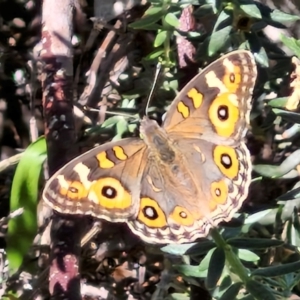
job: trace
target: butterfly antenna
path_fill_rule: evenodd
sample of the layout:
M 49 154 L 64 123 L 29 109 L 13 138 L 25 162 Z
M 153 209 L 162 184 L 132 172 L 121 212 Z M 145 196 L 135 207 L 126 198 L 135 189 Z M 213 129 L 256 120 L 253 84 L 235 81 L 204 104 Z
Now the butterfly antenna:
M 148 110 L 150 102 L 154 93 L 154 91 L 157 85 L 157 80 L 160 73 L 161 69 L 162 66 L 160 62 L 159 61 L 156 67 L 156 70 L 154 78 L 154 81 L 150 92 L 148 97 L 145 109 L 144 115 L 146 116 L 148 114 Z

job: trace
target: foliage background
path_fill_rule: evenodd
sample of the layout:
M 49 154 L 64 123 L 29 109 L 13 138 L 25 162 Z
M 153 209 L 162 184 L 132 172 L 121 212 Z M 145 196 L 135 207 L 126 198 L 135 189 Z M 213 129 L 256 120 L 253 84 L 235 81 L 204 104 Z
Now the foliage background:
M 82 247 L 80 272 L 83 282 L 81 293 L 88 299 L 205 299 L 299 299 L 299 178 L 299 109 L 288 110 L 285 105 L 291 95 L 297 95 L 297 69 L 291 62 L 291 54 L 300 57 L 299 3 L 295 1 L 184 1 L 174 2 L 155 0 L 147 2 L 121 1 L 111 7 L 112 2 L 98 1 L 95 10 L 93 1 L 80 2 L 82 9 L 76 13 L 73 41 L 74 67 L 73 85 L 75 124 L 77 135 L 76 147 L 81 152 L 99 143 L 137 133 L 136 128 L 138 116 L 143 113 L 146 100 L 152 85 L 157 61 L 163 66 L 149 110 L 150 115 L 159 120 L 179 89 L 203 67 L 224 53 L 238 48 L 249 48 L 255 55 L 259 70 L 251 118 L 251 129 L 247 138 L 254 165 L 253 182 L 247 199 L 238 218 L 222 229 L 222 235 L 212 232 L 212 239 L 190 245 L 158 247 L 146 246 L 121 225 L 108 226 L 104 223 L 102 231 Z M 31 141 L 44 132 L 41 78 L 43 74 L 39 56 L 41 49 L 41 17 L 42 3 L 38 1 L 1 1 L 0 56 L 0 133 L 1 145 L 0 202 L 1 232 L 0 245 L 2 260 L 0 267 L 1 296 L 29 299 L 39 296 L 46 300 L 48 296 L 47 270 L 50 239 L 45 222 L 49 220 L 49 212 L 41 204 L 36 212 L 37 199 L 43 186 L 41 167 L 45 156 L 45 141 L 41 139 L 30 145 Z M 21 216 L 16 217 L 9 212 L 19 208 L 25 209 Z M 95 26 L 93 17 L 99 17 L 105 24 Z M 100 111 L 86 110 L 83 106 L 100 107 Z M 106 111 L 115 111 L 118 115 L 110 117 Z M 106 59 L 101 61 L 101 55 L 106 51 Z M 8 234 L 6 230 L 10 217 L 15 217 L 10 221 Z M 125 117 L 121 114 L 130 114 L 136 118 Z M 93 71 L 96 75 L 96 84 L 93 83 Z M 94 224 L 89 220 L 87 230 Z M 188 57 L 187 63 L 183 58 L 184 54 Z M 36 217 L 40 222 L 37 230 Z M 7 266 L 9 260 L 10 276 Z

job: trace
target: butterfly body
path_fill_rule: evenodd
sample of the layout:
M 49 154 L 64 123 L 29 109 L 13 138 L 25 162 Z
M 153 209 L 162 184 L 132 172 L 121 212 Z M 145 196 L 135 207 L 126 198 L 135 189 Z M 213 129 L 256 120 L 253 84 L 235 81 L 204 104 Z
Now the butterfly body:
M 113 222 L 126 222 L 132 231 L 149 243 L 179 243 L 188 242 L 207 235 L 211 227 L 222 221 L 229 221 L 246 198 L 251 178 L 251 162 L 249 152 L 243 140 L 249 121 L 251 97 L 256 78 L 256 66 L 252 55 L 249 51 L 239 50 L 225 55 L 210 65 L 187 84 L 171 104 L 161 128 L 154 120 L 144 117 L 140 127 L 142 138 L 130 138 L 104 144 L 89 151 L 76 158 L 61 169 L 48 181 L 42 198 L 53 208 L 62 213 L 89 214 Z

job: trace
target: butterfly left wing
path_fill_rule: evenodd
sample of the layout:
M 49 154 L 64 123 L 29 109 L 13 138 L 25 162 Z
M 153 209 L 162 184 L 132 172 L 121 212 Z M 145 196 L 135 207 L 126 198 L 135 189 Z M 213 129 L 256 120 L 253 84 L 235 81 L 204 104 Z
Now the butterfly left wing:
M 118 141 L 110 142 L 95 148 L 77 157 L 68 163 L 53 175 L 47 182 L 43 192 L 43 198 L 47 204 L 58 212 L 72 214 L 86 214 L 105 219 L 105 220 L 115 222 L 125 222 L 130 218 L 136 215 L 139 206 L 140 188 L 140 182 L 143 172 L 145 166 L 142 162 L 147 160 L 147 149 L 145 144 L 140 138 L 129 138 Z
M 207 140 L 212 140 L 217 139 L 230 145 L 244 136 L 249 119 L 250 107 L 253 89 L 255 84 L 257 73 L 256 65 L 252 53 L 245 50 L 238 50 L 229 53 L 212 63 L 190 81 L 181 91 L 172 103 L 167 113 L 163 126 L 168 133 L 192 138 L 199 138 Z

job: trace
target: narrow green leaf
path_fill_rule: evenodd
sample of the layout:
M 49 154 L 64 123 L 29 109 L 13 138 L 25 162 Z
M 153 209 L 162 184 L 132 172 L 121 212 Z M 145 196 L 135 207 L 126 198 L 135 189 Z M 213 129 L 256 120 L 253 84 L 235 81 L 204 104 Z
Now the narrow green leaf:
M 296 123 L 300 124 L 300 114 L 284 110 L 274 108 L 272 111 L 277 115 L 279 115 L 287 120 L 287 121 Z
M 255 213 L 254 214 L 249 216 L 245 219 L 244 224 L 252 224 L 256 222 L 258 222 L 265 218 L 265 216 L 272 212 L 272 209 L 268 209 Z
M 282 11 L 275 9 L 271 12 L 270 17 L 271 19 L 276 22 L 283 23 L 283 24 L 293 22 L 299 20 L 300 20 L 300 17 L 295 14 L 294 15 L 286 13 Z
M 207 274 L 207 270 L 201 270 L 198 266 L 194 266 L 182 264 L 183 265 L 177 265 L 173 267 L 182 274 L 188 277 L 205 278 L 206 278 Z
M 171 13 L 168 13 L 165 17 L 165 19 L 166 23 L 167 23 L 172 26 L 176 28 L 180 25 L 179 21 L 175 14 Z
M 278 240 L 274 240 L 259 238 L 234 238 L 236 239 L 231 239 L 227 240 L 227 243 L 234 247 L 238 248 L 239 250 L 240 248 L 247 249 L 265 249 L 271 247 L 277 247 L 283 245 L 283 242 Z
M 255 59 L 260 65 L 266 68 L 270 67 L 269 66 L 269 62 L 267 54 L 264 48 L 265 47 L 260 47 L 259 51 L 254 53 Z
M 163 17 L 164 13 L 164 12 L 160 10 L 156 13 L 149 15 L 148 15 L 137 21 L 133 23 L 129 24 L 129 27 L 136 29 L 144 29 L 145 26 L 148 26 L 157 22 Z
M 164 50 L 162 49 L 156 49 L 156 50 L 147 55 L 145 59 L 148 60 L 152 60 L 157 58 L 163 54 L 164 52 Z
M 259 261 L 260 259 L 260 257 L 253 252 L 246 249 L 239 249 L 238 252 L 238 257 L 242 260 L 249 262 L 254 262 L 254 263 Z
M 186 254 L 187 251 L 195 245 L 198 243 L 191 243 L 189 244 L 170 244 L 161 248 L 162 251 L 173 255 L 182 255 Z
M 215 288 L 217 284 L 217 283 L 221 276 L 225 265 L 225 254 L 223 249 L 221 248 L 216 248 L 213 253 L 210 260 L 209 265 L 208 272 L 206 280 L 206 287 L 210 290 Z
M 287 102 L 288 98 L 289 97 L 281 97 L 283 98 L 279 98 L 273 99 L 267 102 L 267 105 L 271 106 L 269 107 L 280 108 L 284 108 Z
M 259 282 L 254 280 L 249 280 L 248 282 L 247 280 L 246 287 L 247 291 L 257 300 L 276 300 L 275 296 L 273 295 L 271 291 L 268 290 L 268 288 Z
M 229 300 L 236 299 L 236 297 L 238 294 L 243 284 L 241 282 L 237 282 L 230 286 L 224 293 L 219 300 Z
M 292 170 L 299 164 L 300 164 L 300 150 L 296 150 L 291 154 L 282 162 L 280 166 L 266 165 L 260 164 L 262 165 L 254 165 L 253 167 L 254 171 L 264 176 L 271 178 L 277 178 L 281 177 L 286 174 Z
M 165 41 L 167 37 L 167 31 L 160 31 L 156 36 L 154 43 L 154 47 L 158 47 L 162 45 Z
M 225 46 L 229 38 L 230 34 L 232 30 L 232 26 L 228 26 L 224 28 L 213 33 L 211 36 L 209 43 L 208 50 L 208 54 L 209 56 L 213 56 L 215 54 Z
M 242 10 L 247 14 L 252 17 L 259 19 L 263 18 L 262 17 L 261 13 L 259 9 L 255 4 L 251 3 L 247 4 L 243 4 L 238 7 Z
M 145 16 L 148 15 L 146 16 L 151 15 L 155 15 L 161 12 L 163 8 L 162 6 L 152 6 L 150 7 L 146 10 L 144 14 Z
M 30 246 L 36 234 L 37 228 L 37 216 L 38 186 L 41 169 L 46 156 L 46 144 L 45 139 L 43 136 L 27 147 L 17 167 L 13 180 L 10 199 L 10 208 L 11 212 L 20 208 L 24 209 L 23 214 L 9 221 L 7 237 L 7 256 L 9 263 L 10 273 L 13 274 L 20 266 L 23 260 L 24 255 L 28 252 Z
M 286 46 L 299 58 L 300 58 L 300 41 L 295 39 L 295 38 L 284 36 L 286 35 L 281 34 L 280 38 L 281 40 L 284 44 Z
M 168 299 L 173 300 L 190 300 L 190 296 L 186 294 L 180 293 L 172 293 L 168 298 Z
M 290 273 L 296 272 L 299 271 L 300 267 L 300 261 L 296 261 L 296 262 L 273 266 L 262 268 L 260 268 L 251 272 L 251 276 L 267 277 L 271 277 L 280 276 Z

